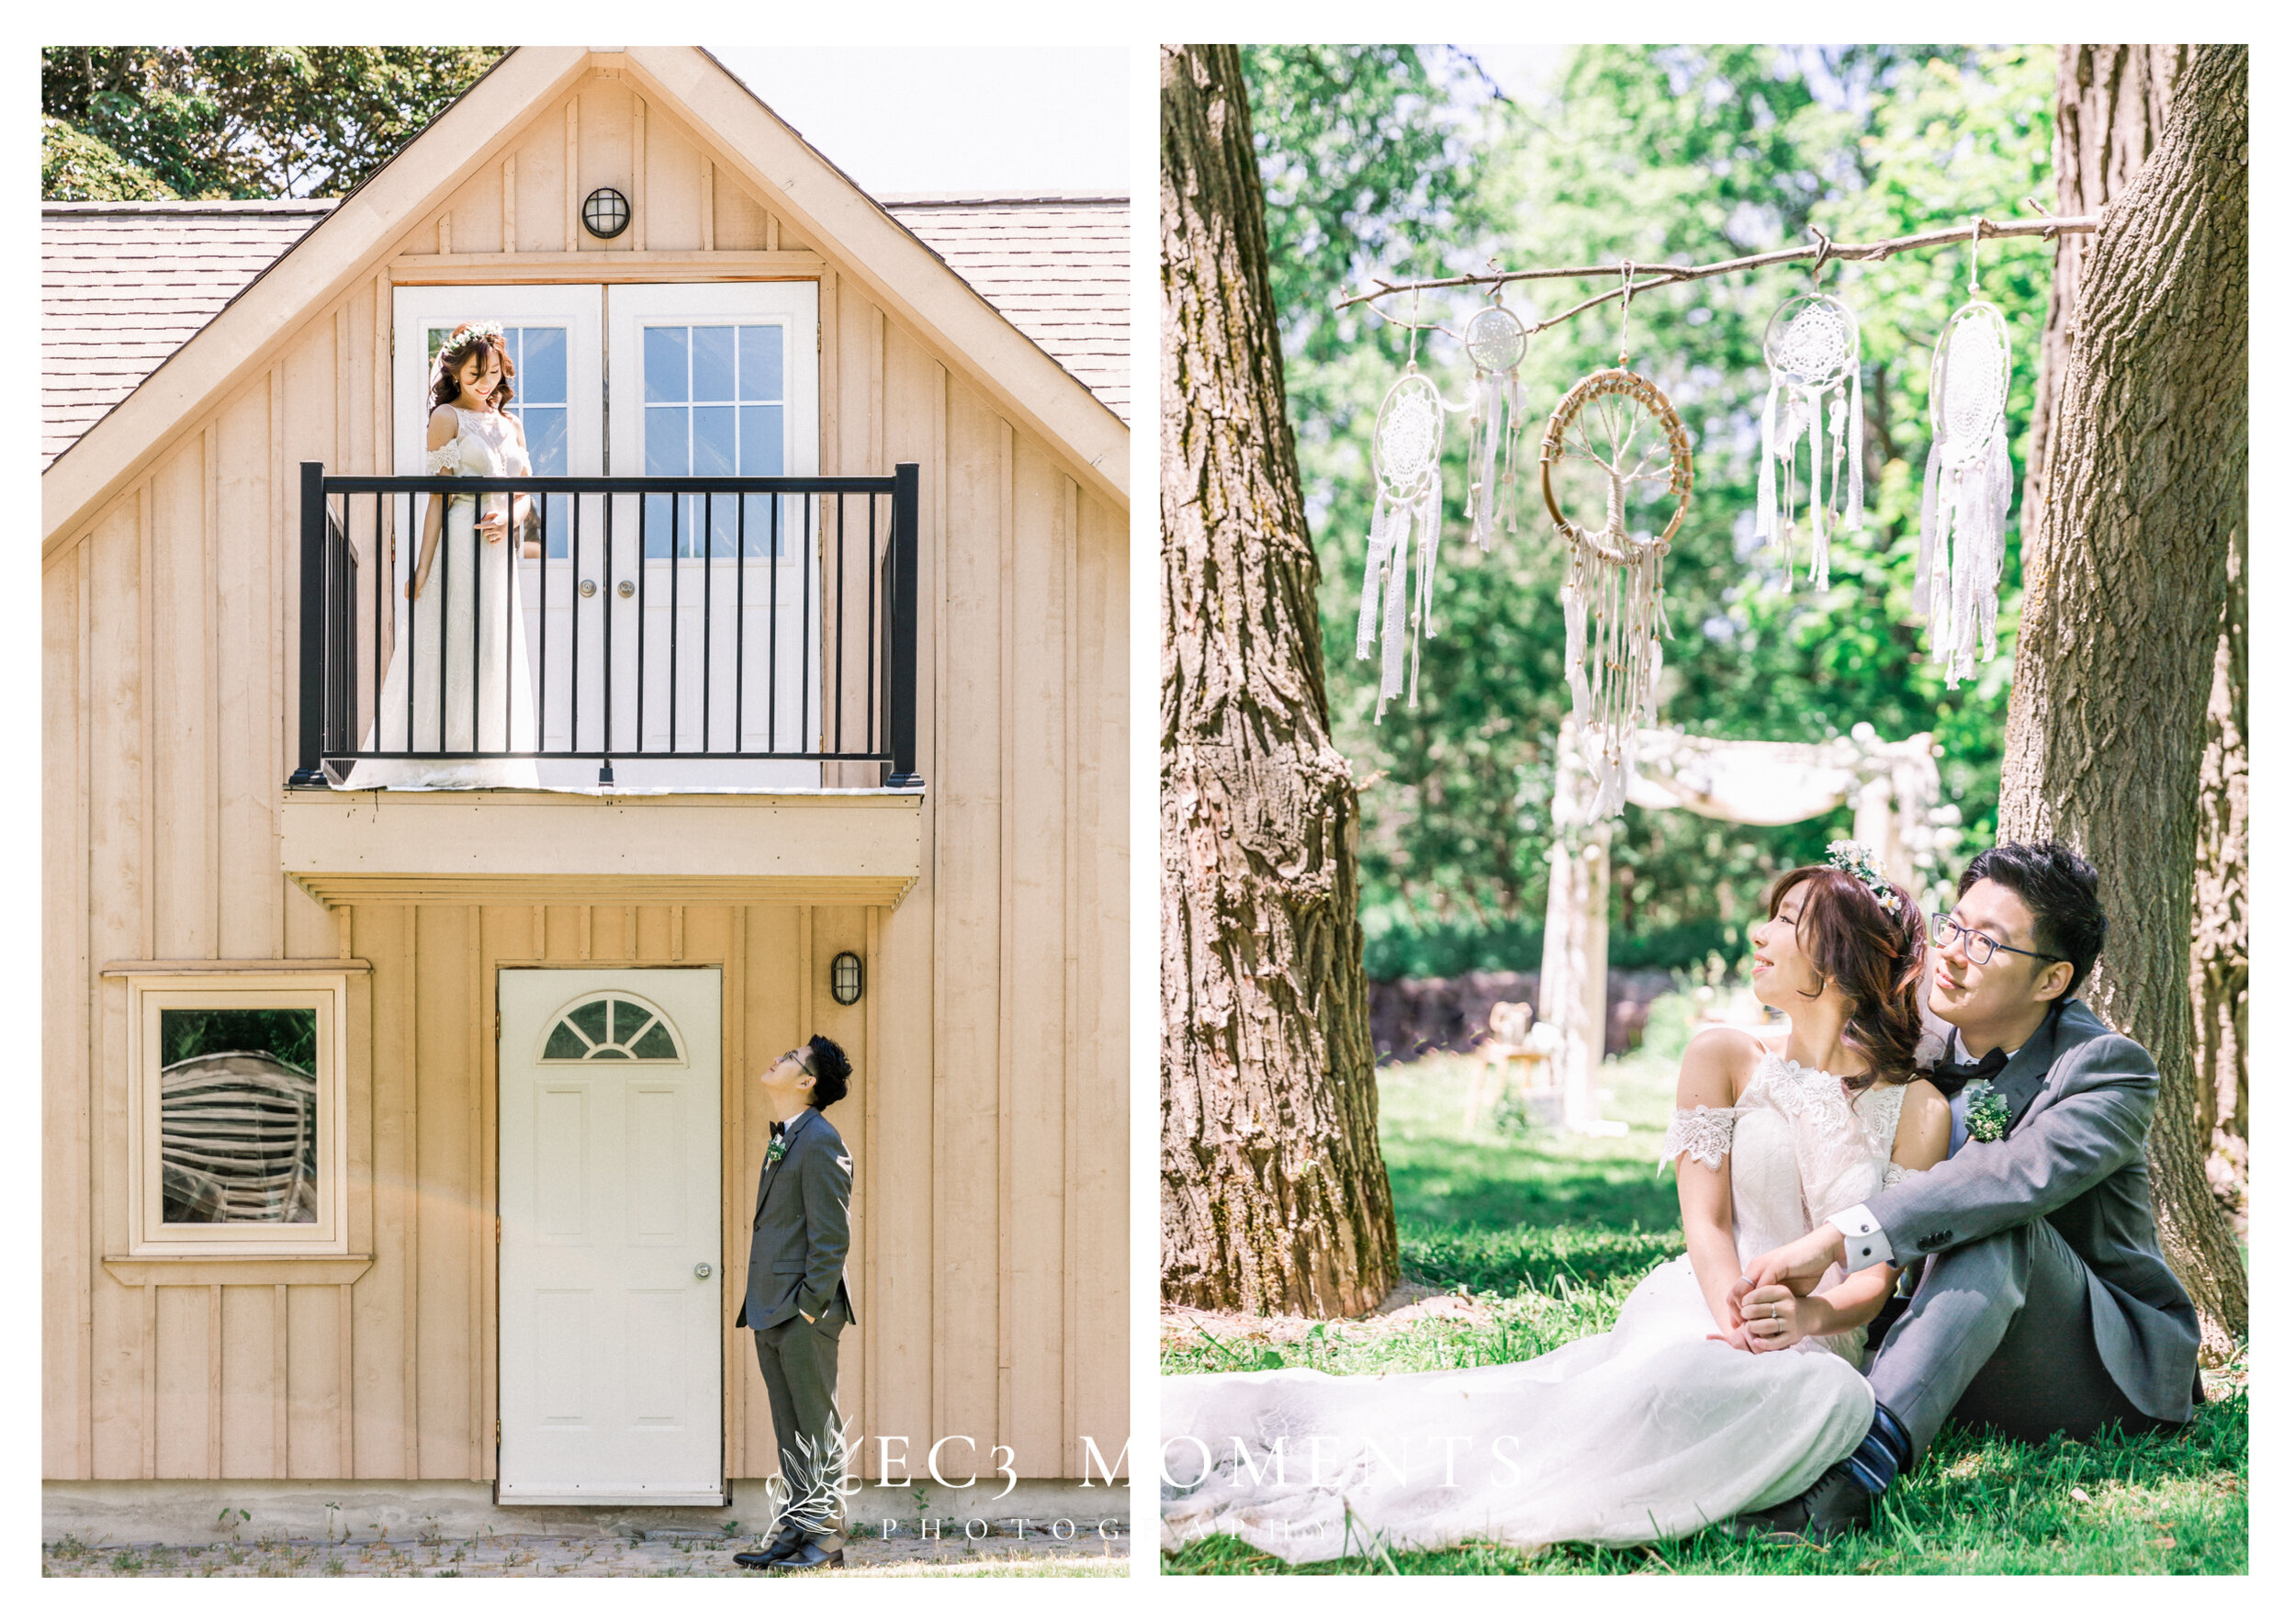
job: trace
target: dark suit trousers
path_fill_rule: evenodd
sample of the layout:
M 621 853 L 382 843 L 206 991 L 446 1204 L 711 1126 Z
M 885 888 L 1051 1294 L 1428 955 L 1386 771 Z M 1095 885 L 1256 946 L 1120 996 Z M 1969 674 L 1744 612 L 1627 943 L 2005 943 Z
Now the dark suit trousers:
M 813 1324 L 798 1314 L 779 1324 L 754 1331 L 759 1364 L 767 1389 L 783 1478 L 797 1497 L 790 1516 L 828 1548 L 842 1548 L 841 1502 L 830 1490 L 830 1466 L 843 1461 L 835 1448 L 843 1425 L 836 1399 L 838 1344 L 846 1319 L 842 1307 L 833 1300 Z M 801 1437 L 810 1438 L 811 1456 L 801 1443 Z
M 2122 1391 L 2098 1355 L 2090 1317 L 2088 1268 L 2048 1221 L 2036 1219 L 1987 1238 L 1929 1256 L 1910 1302 L 1882 1340 L 1866 1373 L 1876 1397 L 1907 1425 L 1917 1457 L 1926 1450 L 1949 1416 L 2022 1441 L 2040 1442 L 2057 1431 L 2085 1440 L 2116 1419 L 2129 1431 L 2171 1427 L 2139 1412 Z

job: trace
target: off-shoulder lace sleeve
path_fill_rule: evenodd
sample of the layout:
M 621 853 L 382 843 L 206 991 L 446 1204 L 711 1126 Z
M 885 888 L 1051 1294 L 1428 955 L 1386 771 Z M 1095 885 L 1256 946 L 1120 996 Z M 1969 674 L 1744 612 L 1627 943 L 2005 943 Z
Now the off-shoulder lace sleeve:
M 460 445 L 458 436 L 438 448 L 427 450 L 425 457 L 425 472 L 430 475 L 454 474 L 460 469 Z
M 1908 1177 L 1918 1173 L 1893 1161 L 1885 1165 L 1881 1185 L 1885 1188 L 1895 1186 Z
M 1748 1110 L 1742 1108 L 1710 1109 L 1701 1104 L 1694 1109 L 1674 1110 L 1661 1150 L 1660 1165 L 1673 1164 L 1683 1152 L 1710 1169 L 1718 1170 L 1722 1159 L 1730 1150 L 1736 1120 Z

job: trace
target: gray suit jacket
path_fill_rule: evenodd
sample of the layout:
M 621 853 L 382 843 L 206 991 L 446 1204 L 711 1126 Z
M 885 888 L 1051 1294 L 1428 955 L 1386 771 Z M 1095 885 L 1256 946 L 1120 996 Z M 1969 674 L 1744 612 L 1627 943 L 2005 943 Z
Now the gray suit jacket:
M 1967 1141 L 1950 1159 L 1866 1200 L 1898 1264 L 1977 1241 L 2038 1217 L 2046 1218 L 2088 1268 L 2091 1328 L 2100 1360 L 2133 1406 L 2156 1419 L 2188 1419 L 2198 1396 L 2198 1315 L 2161 1254 L 2151 1203 L 2145 1146 L 2158 1081 L 2155 1065 L 2139 1044 L 2112 1031 L 2078 999 L 2060 1006 L 1994 1080 L 2011 1117 L 2009 1131 L 1999 1142 Z
M 850 1243 L 849 1210 L 851 1183 L 851 1160 L 838 1132 L 817 1110 L 807 1109 L 785 1127 L 783 1156 L 761 1167 L 745 1298 L 736 1326 L 769 1329 L 803 1312 L 817 1319 L 833 1300 L 842 1307 L 847 1323 L 857 1322 L 843 1271 Z

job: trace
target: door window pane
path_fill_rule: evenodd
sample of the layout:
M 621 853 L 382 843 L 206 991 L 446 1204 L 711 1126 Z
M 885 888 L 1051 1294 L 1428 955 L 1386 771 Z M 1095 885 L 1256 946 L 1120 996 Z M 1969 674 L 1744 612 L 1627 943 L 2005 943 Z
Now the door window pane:
M 318 1221 L 317 1011 L 305 1007 L 163 1010 L 160 1014 L 160 1131 L 162 1220 L 172 1224 L 307 1224 Z
M 646 400 L 650 401 L 679 401 L 688 398 L 687 380 L 686 328 L 651 325 L 646 329 L 645 346 Z
M 735 328 L 726 325 L 692 328 L 692 398 L 696 400 L 729 400 L 735 398 Z
M 740 328 L 740 399 L 747 400 L 782 400 L 784 330 L 779 325 L 753 325 Z

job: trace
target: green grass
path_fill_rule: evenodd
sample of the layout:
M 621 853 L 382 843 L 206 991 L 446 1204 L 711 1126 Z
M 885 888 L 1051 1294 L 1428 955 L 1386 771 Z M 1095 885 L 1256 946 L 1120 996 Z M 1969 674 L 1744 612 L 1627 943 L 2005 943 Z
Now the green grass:
M 1394 1190 L 1407 1278 L 1477 1297 L 1488 1310 L 1476 1321 L 1425 1317 L 1390 1330 L 1370 1323 L 1319 1323 L 1292 1344 L 1203 1333 L 1164 1346 L 1161 1367 L 1167 1374 L 1297 1365 L 1337 1374 L 1423 1370 L 1522 1360 L 1608 1326 L 1641 1274 L 1681 1247 L 1672 1177 L 1654 1175 L 1683 1032 L 1681 1008 L 1661 1003 L 1646 1051 L 1604 1067 L 1604 1112 L 1630 1125 L 1625 1138 L 1566 1138 L 1545 1131 L 1461 1127 L 1472 1060 L 1445 1054 L 1380 1072 L 1382 1143 Z M 2246 1571 L 2248 1411 L 2244 1358 L 2227 1390 L 2180 1433 L 2024 1446 L 1948 1427 L 1917 1469 L 1887 1495 L 1875 1525 L 1825 1548 L 1741 1546 L 1715 1531 L 1648 1549 L 1560 1546 L 1540 1552 L 1478 1544 L 1434 1553 L 1387 1553 L 1294 1568 L 1227 1536 L 1205 1538 L 1162 1560 L 1170 1574 L 1620 1572 L 1788 1573 L 2220 1573 Z

